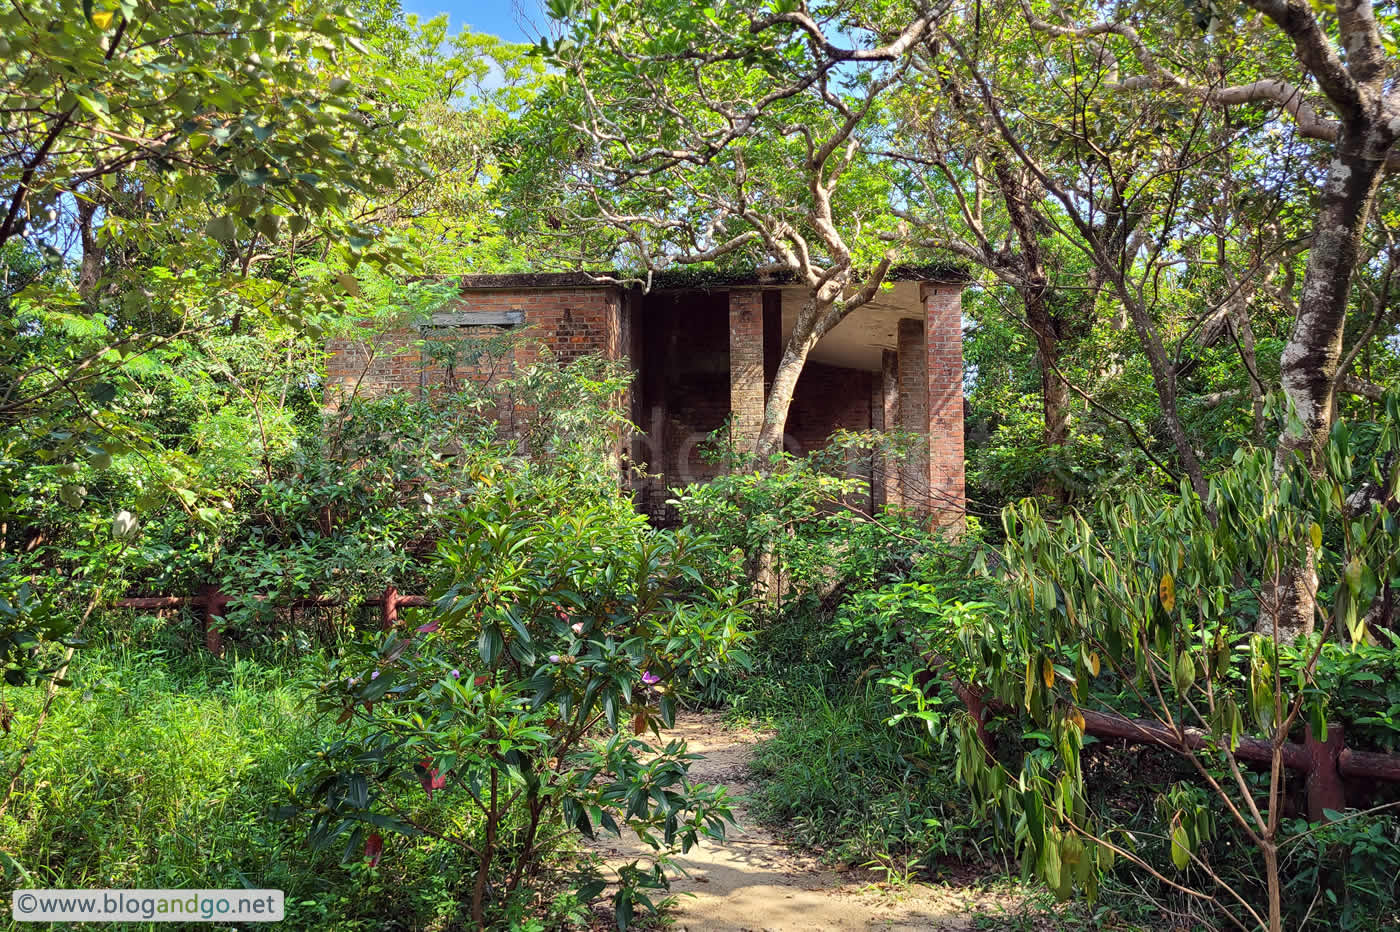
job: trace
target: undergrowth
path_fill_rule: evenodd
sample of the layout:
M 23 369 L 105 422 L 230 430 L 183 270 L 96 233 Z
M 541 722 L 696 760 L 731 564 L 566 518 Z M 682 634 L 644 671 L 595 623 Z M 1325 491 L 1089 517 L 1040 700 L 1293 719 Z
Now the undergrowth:
M 458 920 L 465 866 L 449 846 L 423 838 L 371 868 L 360 854 L 342 867 L 340 849 L 311 853 L 296 827 L 269 814 L 287 799 L 286 779 L 295 767 L 313 754 L 332 729 L 318 725 L 303 703 L 316 654 L 269 650 L 255 656 L 219 658 L 180 649 L 181 637 L 155 619 L 114 620 L 115 633 L 107 643 L 80 651 L 71 670 L 72 685 L 58 691 L 42 736 L 0 821 L 0 842 L 7 885 L 50 888 L 271 888 L 285 891 L 287 917 L 279 928 L 325 930 L 451 928 Z M 27 735 L 42 694 L 38 690 L 16 692 L 11 738 Z M 571 910 L 574 904 L 559 903 L 539 911 L 545 916 Z
M 793 690 L 802 707 L 756 755 L 753 771 L 764 781 L 753 811 L 763 820 L 783 825 L 796 844 L 821 850 L 829 859 L 909 872 L 945 856 L 980 860 L 987 852 L 982 834 L 954 786 L 947 752 L 912 723 L 889 728 L 885 723 L 894 713 L 885 687 L 869 682 L 832 693 L 811 686 Z

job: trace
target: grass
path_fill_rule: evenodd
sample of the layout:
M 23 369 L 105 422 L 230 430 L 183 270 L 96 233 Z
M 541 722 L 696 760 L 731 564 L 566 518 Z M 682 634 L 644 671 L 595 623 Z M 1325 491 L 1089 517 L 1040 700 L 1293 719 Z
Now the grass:
M 916 725 L 886 725 L 892 712 L 886 688 L 870 682 L 833 695 L 817 687 L 795 689 L 796 709 L 777 721 L 778 735 L 759 749 L 753 768 L 764 783 L 756 798 L 755 813 L 764 820 L 785 826 L 795 843 L 820 850 L 831 860 L 875 866 L 890 873 L 903 872 L 905 876 L 917 865 L 947 856 L 979 858 L 982 854 L 981 829 L 969 823 L 969 809 L 959 801 L 962 795 L 952 786 L 951 749 L 944 749 Z
M 292 824 L 271 819 L 267 812 L 286 801 L 285 780 L 292 770 L 315 751 L 323 736 L 302 702 L 311 659 L 220 659 L 170 648 L 136 646 L 143 639 L 126 637 L 80 652 L 70 674 L 74 684 L 62 690 L 0 826 L 7 885 L 76 888 L 271 888 L 285 890 L 288 916 L 281 929 L 337 929 L 448 928 L 457 913 L 455 854 L 423 841 L 386 840 L 386 855 L 377 869 L 358 862 L 341 867 L 339 850 L 312 856 Z M 30 730 L 40 691 L 10 689 L 7 697 L 16 715 L 3 751 L 10 760 Z

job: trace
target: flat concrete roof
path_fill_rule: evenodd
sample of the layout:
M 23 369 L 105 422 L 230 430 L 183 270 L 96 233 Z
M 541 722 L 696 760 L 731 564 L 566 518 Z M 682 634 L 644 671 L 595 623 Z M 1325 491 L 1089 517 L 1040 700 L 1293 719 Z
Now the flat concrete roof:
M 541 272 L 463 275 L 459 281 L 462 291 L 616 287 L 618 280 L 630 280 L 643 277 L 644 273 L 575 270 L 563 272 Z M 706 290 L 722 290 L 738 287 L 782 287 L 802 284 L 791 271 L 725 270 L 702 268 L 681 268 L 652 274 L 651 291 Z M 971 278 L 965 269 L 953 265 L 898 265 L 887 274 L 889 282 L 922 282 L 946 284 L 964 284 Z

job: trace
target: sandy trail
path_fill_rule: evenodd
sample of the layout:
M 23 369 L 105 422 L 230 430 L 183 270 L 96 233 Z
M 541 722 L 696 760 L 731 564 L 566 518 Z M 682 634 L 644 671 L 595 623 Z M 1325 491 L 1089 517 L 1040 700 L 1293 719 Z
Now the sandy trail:
M 750 819 L 745 798 L 754 788 L 749 768 L 755 745 L 765 736 L 751 730 L 726 726 L 720 713 L 692 713 L 663 736 L 686 739 L 690 751 L 705 755 L 691 769 L 693 780 L 726 786 L 734 799 L 738 828 L 731 829 L 724 844 L 706 840 L 676 860 L 689 875 L 674 879 L 671 892 L 679 894 L 674 928 L 686 932 L 783 932 L 819 929 L 971 930 L 978 915 L 998 916 L 1016 907 L 1012 897 L 965 888 L 917 883 L 896 890 L 879 885 L 880 876 L 860 871 L 836 871 L 822 866 L 815 857 L 792 851 L 777 835 Z M 624 838 L 600 837 L 597 849 L 611 865 L 649 857 L 651 849 L 624 832 Z

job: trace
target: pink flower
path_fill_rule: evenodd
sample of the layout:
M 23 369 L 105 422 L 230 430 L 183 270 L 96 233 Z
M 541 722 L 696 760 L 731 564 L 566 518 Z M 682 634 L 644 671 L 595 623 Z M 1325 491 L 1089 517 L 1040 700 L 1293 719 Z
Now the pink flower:
M 383 840 L 381 835 L 377 832 L 373 832 L 368 836 L 365 846 L 365 856 L 368 860 L 371 867 L 376 867 L 379 862 L 383 849 Z
M 561 659 L 560 655 L 556 654 L 551 654 L 548 659 L 551 663 L 556 664 L 560 663 Z
M 450 676 L 454 679 L 460 679 L 460 674 L 459 670 L 454 668 L 450 672 Z
M 446 784 L 446 776 L 439 773 L 438 769 L 434 767 L 431 759 L 426 759 L 421 762 L 425 772 L 419 776 L 420 782 L 423 786 L 429 799 L 432 799 L 434 791 L 444 788 Z
M 571 629 L 576 635 L 581 636 L 583 633 L 584 626 L 581 622 L 579 623 L 574 623 L 571 625 Z
M 377 679 L 380 671 L 376 670 L 371 673 L 370 679 L 372 680 Z
M 642 682 L 648 686 L 656 684 L 660 681 L 660 677 L 649 671 L 644 671 L 641 678 Z

